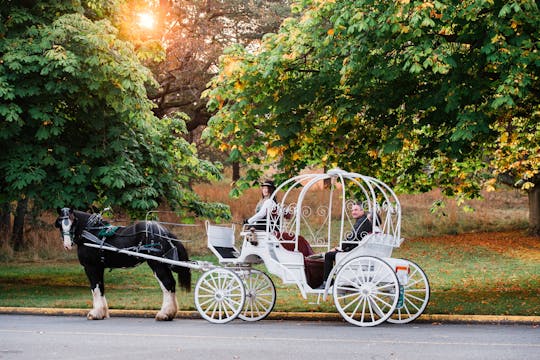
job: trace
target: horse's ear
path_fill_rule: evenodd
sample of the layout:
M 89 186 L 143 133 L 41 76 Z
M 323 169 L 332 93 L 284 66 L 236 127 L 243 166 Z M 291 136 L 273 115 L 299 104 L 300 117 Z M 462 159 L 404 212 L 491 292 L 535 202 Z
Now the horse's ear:
M 61 208 L 60 207 L 56 207 L 58 208 L 56 209 L 59 216 L 60 214 L 61 216 Z

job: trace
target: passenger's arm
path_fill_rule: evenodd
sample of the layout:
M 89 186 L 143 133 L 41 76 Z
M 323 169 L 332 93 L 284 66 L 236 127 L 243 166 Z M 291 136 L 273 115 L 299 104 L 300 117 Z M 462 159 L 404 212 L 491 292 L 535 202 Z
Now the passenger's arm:
M 248 224 L 253 224 L 257 222 L 265 219 L 267 215 L 269 210 L 273 207 L 273 203 L 274 203 L 272 199 L 269 199 L 265 200 L 259 211 L 247 220 Z

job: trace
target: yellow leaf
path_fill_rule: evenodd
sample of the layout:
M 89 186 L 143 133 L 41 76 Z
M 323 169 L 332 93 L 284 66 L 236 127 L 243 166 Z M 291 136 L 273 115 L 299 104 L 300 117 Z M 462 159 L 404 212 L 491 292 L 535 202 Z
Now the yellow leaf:
M 280 153 L 280 148 L 276 147 L 270 147 L 267 149 L 267 153 L 270 158 L 274 158 L 278 156 Z
M 327 32 L 328 35 L 332 36 L 334 33 L 334 29 L 332 28 L 333 29 L 329 29 Z
M 368 154 L 371 158 L 376 159 L 378 155 L 378 154 L 377 150 L 372 150 L 374 149 L 370 150 L 369 149 Z
M 223 151 L 227 150 L 228 149 L 228 145 L 226 144 L 221 144 L 219 147 L 220 150 Z
M 526 182 L 522 185 L 522 189 L 525 190 L 529 190 L 533 188 L 534 186 L 535 188 L 535 184 L 531 182 Z

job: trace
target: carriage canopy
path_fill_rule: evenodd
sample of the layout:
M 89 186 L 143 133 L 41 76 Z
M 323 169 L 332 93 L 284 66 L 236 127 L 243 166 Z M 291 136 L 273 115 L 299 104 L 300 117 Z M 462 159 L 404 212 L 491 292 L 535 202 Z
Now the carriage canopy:
M 312 248 L 326 251 L 335 246 L 341 246 L 356 221 L 352 216 L 351 209 L 354 204 L 360 205 L 370 219 L 373 225 L 373 232 L 382 235 L 387 245 L 398 247 L 402 241 L 400 229 L 401 219 L 401 210 L 400 203 L 395 193 L 388 185 L 377 179 L 356 173 L 344 171 L 340 169 L 332 169 L 325 173 L 299 175 L 286 181 L 279 186 L 272 195 L 278 206 L 274 213 L 267 217 L 267 230 L 271 232 L 294 234 L 294 240 L 280 239 L 280 242 L 294 241 L 298 247 L 298 236 L 304 237 L 310 244 Z

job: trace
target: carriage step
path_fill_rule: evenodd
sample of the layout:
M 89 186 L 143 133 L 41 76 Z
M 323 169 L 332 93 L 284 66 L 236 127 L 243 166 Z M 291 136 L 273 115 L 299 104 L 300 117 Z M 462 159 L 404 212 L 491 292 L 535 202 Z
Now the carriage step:
M 231 247 L 226 247 L 214 246 L 214 249 L 219 253 L 222 258 L 227 259 L 231 259 L 240 257 L 238 252 L 235 248 Z

